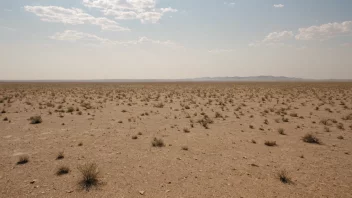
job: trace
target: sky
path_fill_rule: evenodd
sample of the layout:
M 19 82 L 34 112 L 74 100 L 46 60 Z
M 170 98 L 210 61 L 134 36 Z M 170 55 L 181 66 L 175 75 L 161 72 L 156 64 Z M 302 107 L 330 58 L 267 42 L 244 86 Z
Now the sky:
M 352 79 L 352 0 L 346 0 L 59 0 L 0 0 L 0 80 L 38 80 L 123 79 L 172 79 L 206 77 L 245 76 L 271 75 L 317 79 Z

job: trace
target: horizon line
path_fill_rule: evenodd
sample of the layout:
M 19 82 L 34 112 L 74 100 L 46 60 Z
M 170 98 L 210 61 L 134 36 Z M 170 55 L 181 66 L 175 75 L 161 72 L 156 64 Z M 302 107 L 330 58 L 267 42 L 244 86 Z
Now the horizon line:
M 252 81 L 256 82 L 265 81 L 270 81 L 274 82 L 287 81 L 352 81 L 352 79 L 337 79 L 339 78 L 321 79 L 305 78 L 297 77 L 277 76 L 265 75 L 258 76 L 234 76 L 212 77 L 206 77 L 184 78 L 164 78 L 166 79 L 156 78 L 126 78 L 117 79 L 112 78 L 100 79 L 33 79 L 17 80 L 19 79 L 11 80 L 6 80 L 0 79 L 0 82 L 109 82 L 113 81 L 118 82 L 146 82 L 150 81 L 167 82 L 176 82 L 180 81 L 187 82 L 225 82 Z

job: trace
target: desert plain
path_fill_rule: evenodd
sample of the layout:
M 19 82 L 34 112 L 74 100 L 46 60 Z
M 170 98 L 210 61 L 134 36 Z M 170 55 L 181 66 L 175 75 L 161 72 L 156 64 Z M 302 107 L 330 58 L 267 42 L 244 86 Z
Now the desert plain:
M 181 82 L 177 83 L 0 83 L 0 197 L 138 197 L 169 198 L 178 197 L 312 197 L 352 197 L 352 83 L 332 82 L 274 82 L 220 83 L 213 82 L 203 83 Z M 92 174 L 88 181 L 86 175 L 87 171 Z

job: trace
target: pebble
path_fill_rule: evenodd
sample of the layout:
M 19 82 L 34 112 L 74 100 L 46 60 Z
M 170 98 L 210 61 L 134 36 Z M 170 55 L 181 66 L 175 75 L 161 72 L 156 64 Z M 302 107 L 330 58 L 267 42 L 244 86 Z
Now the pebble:
M 140 194 L 143 195 L 145 194 L 145 191 L 139 191 Z

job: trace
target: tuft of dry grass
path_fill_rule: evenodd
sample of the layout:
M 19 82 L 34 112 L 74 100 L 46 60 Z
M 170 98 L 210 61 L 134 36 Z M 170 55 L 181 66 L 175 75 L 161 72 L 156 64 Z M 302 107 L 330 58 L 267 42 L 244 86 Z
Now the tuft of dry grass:
M 317 144 L 321 144 L 321 142 L 317 137 L 310 133 L 308 133 L 304 136 L 303 136 L 302 140 L 307 143 Z
M 41 116 L 33 116 L 29 118 L 30 122 L 30 124 L 37 124 L 42 123 L 42 119 Z
M 68 107 L 67 109 L 67 113 L 71 113 L 74 112 L 74 108 L 72 107 Z
M 183 131 L 186 133 L 190 133 L 190 130 L 188 128 L 184 128 Z
M 69 167 L 64 165 L 62 166 L 61 166 L 57 169 L 56 174 L 56 175 L 60 176 L 66 174 L 68 174 L 70 171 Z
M 282 121 L 285 122 L 289 122 L 289 119 L 288 118 L 284 118 L 283 116 Z
M 215 114 L 215 118 L 222 118 L 223 117 L 221 113 L 220 112 L 216 112 Z
M 152 141 L 152 146 L 155 147 L 164 147 L 165 145 L 164 141 L 160 138 L 161 139 L 159 139 L 155 137 Z
M 190 149 L 186 146 L 182 146 L 182 150 L 188 151 Z
M 264 124 L 269 125 L 269 122 L 266 118 L 264 121 Z
M 265 141 L 264 145 L 265 144 L 267 146 L 277 146 L 276 141 Z
M 330 126 L 331 124 L 330 119 L 329 119 L 323 118 L 325 119 L 320 120 L 320 123 L 326 126 Z
M 298 117 L 298 114 L 296 113 L 290 113 L 290 116 L 293 117 Z
M 331 132 L 330 128 L 326 126 L 324 126 L 324 131 L 327 132 Z
M 165 105 L 161 102 L 159 103 L 154 105 L 154 107 L 159 108 L 163 108 L 164 106 Z
M 62 151 L 61 150 L 58 154 L 56 159 L 59 160 L 64 158 L 64 152 Z
M 282 183 L 287 184 L 291 184 L 293 183 L 286 170 L 282 170 L 278 172 L 277 175 L 277 176 Z
M 338 129 L 345 130 L 343 123 L 338 123 L 337 126 Z
M 92 187 L 96 187 L 100 184 L 99 179 L 100 174 L 98 170 L 98 167 L 96 163 L 88 163 L 78 167 L 78 169 L 82 175 L 82 177 L 79 183 L 79 184 L 84 190 L 89 191 Z
M 29 156 L 25 155 L 21 155 L 20 157 L 19 155 L 19 159 L 17 163 L 18 165 L 25 164 L 29 162 Z
M 278 133 L 282 135 L 286 135 L 286 134 L 283 128 L 279 128 L 278 131 Z

